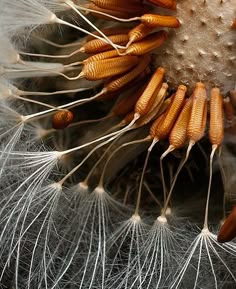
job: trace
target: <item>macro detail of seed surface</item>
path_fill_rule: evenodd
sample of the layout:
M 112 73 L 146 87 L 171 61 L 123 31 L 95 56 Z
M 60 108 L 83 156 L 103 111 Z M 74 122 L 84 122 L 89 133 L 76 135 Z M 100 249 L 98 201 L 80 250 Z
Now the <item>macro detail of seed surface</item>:
M 0 288 L 19 289 L 155 289 L 221 289 L 236 288 L 236 160 L 236 92 L 234 84 L 235 74 L 235 0 L 18 0 L 0 0 L 0 201 Z
M 162 66 L 168 71 L 167 76 L 170 85 L 177 87 L 180 81 L 192 88 L 195 81 L 200 81 L 204 82 L 209 86 L 220 86 L 221 91 L 225 92 L 234 88 L 236 73 L 236 33 L 231 27 L 233 21 L 235 17 L 236 9 L 236 5 L 235 0 L 213 0 L 209 1 L 197 0 L 191 1 L 183 0 L 177 2 L 177 8 L 176 12 L 171 12 L 180 20 L 181 26 L 173 31 L 170 30 L 168 39 L 158 51 L 156 58 L 157 65 Z

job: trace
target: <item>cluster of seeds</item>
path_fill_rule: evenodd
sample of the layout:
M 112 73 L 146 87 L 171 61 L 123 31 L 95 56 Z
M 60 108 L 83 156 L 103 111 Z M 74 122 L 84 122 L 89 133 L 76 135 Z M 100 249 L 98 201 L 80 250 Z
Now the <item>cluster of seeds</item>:
M 227 160 L 232 140 L 223 149 L 224 135 L 235 137 L 234 117 L 236 106 L 235 91 L 233 87 L 226 93 L 213 83 L 204 83 L 201 78 L 188 81 L 195 86 L 190 88 L 177 75 L 173 86 L 173 70 L 169 81 L 169 63 L 159 51 L 181 27 L 181 23 L 175 15 L 178 10 L 178 0 L 98 0 L 83 1 L 73 0 L 0 0 L 1 7 L 0 18 L 2 43 L 0 47 L 0 169 L 1 187 L 0 216 L 0 283 L 7 288 L 47 289 L 62 288 L 101 288 L 134 289 L 172 288 L 235 288 L 236 230 L 235 195 L 229 187 L 235 184 L 234 178 L 230 179 L 227 169 L 231 166 Z M 199 164 L 200 170 L 209 169 L 208 185 L 192 199 L 183 194 L 188 189 L 183 179 L 179 188 L 177 179 L 191 174 L 199 158 L 203 164 Z M 212 185 L 213 172 L 219 172 L 213 161 L 216 153 L 222 181 L 222 190 L 217 190 L 216 197 L 210 192 L 217 189 Z M 201 186 L 207 178 L 199 177 L 193 183 Z M 234 34 L 235 20 L 230 19 L 229 31 Z M 207 1 L 196 0 L 197 4 L 205 6 Z M 194 226 L 200 226 L 201 230 L 196 234 Z M 152 150 L 157 157 L 150 158 Z M 184 208 L 178 212 L 178 206 Z

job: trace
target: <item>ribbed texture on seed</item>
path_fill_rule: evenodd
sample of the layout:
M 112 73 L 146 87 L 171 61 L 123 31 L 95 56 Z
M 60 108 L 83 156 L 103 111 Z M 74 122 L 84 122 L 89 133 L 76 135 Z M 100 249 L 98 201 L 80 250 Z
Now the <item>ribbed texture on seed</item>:
M 105 51 L 112 49 L 111 45 L 99 39 L 96 39 L 86 42 L 84 45 L 81 49 L 81 51 L 89 54 L 102 52 Z M 111 39 L 109 40 L 115 44 L 121 45 L 125 45 L 128 42 L 129 38 L 127 34 L 119 34 L 117 35 L 112 35 L 107 38 Z
M 107 91 L 115 91 L 119 89 L 127 84 L 133 80 L 137 77 L 146 69 L 149 64 L 150 60 L 150 56 L 146 54 L 147 55 L 144 55 L 137 66 L 127 73 L 119 77 L 118 78 L 107 83 L 104 88 Z
M 158 47 L 162 45 L 167 36 L 167 33 L 164 31 L 158 31 L 160 32 L 156 32 L 149 35 L 142 40 L 138 42 L 131 44 L 129 48 L 126 50 L 126 54 L 129 55 L 141 55 L 145 54 Z
M 179 148 L 183 146 L 187 140 L 187 129 L 190 117 L 192 106 L 192 98 L 189 98 L 186 102 L 181 112 L 170 133 L 169 137 L 169 141 L 170 145 L 174 147 L 175 149 Z
M 151 108 L 155 100 L 156 94 L 159 90 L 162 84 L 162 81 L 164 77 L 164 70 L 162 67 L 158 67 L 160 68 L 157 68 L 147 86 L 141 97 L 139 99 L 135 107 L 135 112 L 141 115 L 143 115 L 147 113 Z
M 190 140 L 194 142 L 196 142 L 202 138 L 204 133 L 206 121 L 206 113 L 207 107 L 206 103 L 207 103 L 206 93 L 207 95 L 205 85 L 201 83 L 197 83 L 194 90 L 193 95 L 191 96 L 193 99 L 193 104 L 192 108 L 189 122 L 187 130 L 187 135 Z
M 81 75 L 82 76 L 86 78 L 88 80 L 97 80 L 109 77 L 112 77 L 116 75 L 121 74 L 127 71 L 137 64 L 139 59 L 135 56 L 124 56 L 119 58 L 119 61 L 117 61 L 117 58 L 112 58 L 106 59 L 99 61 L 85 63 L 82 70 Z
M 212 145 L 220 145 L 223 139 L 224 132 L 223 121 L 223 104 L 222 97 L 218 88 L 214 88 L 211 90 L 210 103 L 210 112 L 209 133 L 209 138 Z
M 187 90 L 186 86 L 180 85 L 177 91 L 173 97 L 172 101 L 167 110 L 165 113 L 165 117 L 164 119 L 158 128 L 156 132 L 156 136 L 158 139 L 162 139 L 166 137 L 169 133 L 178 115 L 178 114 L 182 107 L 184 100 L 185 94 Z

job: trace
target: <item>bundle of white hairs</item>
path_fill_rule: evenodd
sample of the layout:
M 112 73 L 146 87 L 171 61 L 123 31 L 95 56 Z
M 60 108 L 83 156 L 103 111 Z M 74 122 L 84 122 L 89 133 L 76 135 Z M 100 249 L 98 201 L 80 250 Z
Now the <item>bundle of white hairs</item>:
M 236 288 L 236 207 L 235 147 L 236 137 L 235 42 L 236 12 L 233 0 L 179 0 L 0 0 L 0 232 L 0 289 L 143 289 L 172 288 L 189 289 Z

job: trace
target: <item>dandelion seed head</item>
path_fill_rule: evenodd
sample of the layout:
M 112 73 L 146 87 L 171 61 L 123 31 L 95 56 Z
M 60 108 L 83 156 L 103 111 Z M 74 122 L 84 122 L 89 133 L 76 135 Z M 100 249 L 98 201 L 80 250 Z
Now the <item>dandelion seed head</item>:
M 180 0 L 149 0 L 147 7 L 142 0 L 92 0 L 88 1 L 54 0 L 0 0 L 3 7 L 0 14 L 4 45 L 0 46 L 0 71 L 3 75 L 0 81 L 0 165 L 1 195 L 0 208 L 0 272 L 0 281 L 10 272 L 15 288 L 89 288 L 110 289 L 217 288 L 228 279 L 231 285 L 236 283 L 236 277 L 231 265 L 235 267 L 236 247 L 230 239 L 221 245 L 209 228 L 228 215 L 225 208 L 236 198 L 231 192 L 235 182 L 231 172 L 235 162 L 230 166 L 223 153 L 218 155 L 223 137 L 223 105 L 210 105 L 209 114 L 207 101 L 211 86 L 219 86 L 213 90 L 231 105 L 226 122 L 229 126 L 234 124 L 234 111 L 230 96 L 225 98 L 225 91 L 234 89 L 235 57 L 235 32 L 232 25 L 235 11 L 233 0 L 224 1 Z M 216 156 L 222 161 L 221 174 L 225 179 L 224 190 L 212 193 L 216 170 L 212 169 Z M 190 182 L 186 181 L 186 170 L 197 187 L 190 191 Z M 184 118 L 182 113 L 187 103 L 191 104 Z M 107 21 L 113 14 L 120 23 Z M 209 177 L 208 188 L 204 188 L 205 176 Z M 176 127 L 178 121 L 178 129 L 171 140 L 170 135 Z M 104 15 L 88 11 L 88 7 L 95 9 Z M 194 232 L 201 219 L 201 231 Z M 14 286 L 4 281 L 4 286 Z
M 231 26 L 232 22 L 235 17 L 235 8 L 234 1 L 221 1 L 217 0 L 207 1 L 200 0 L 192 1 L 183 0 L 177 2 L 177 9 L 174 15 L 179 19 L 181 26 L 177 29 L 173 31 L 169 31 L 169 35 L 168 39 L 156 55 L 156 63 L 164 67 L 168 71 L 167 75 L 168 81 L 171 86 L 177 87 L 180 82 L 186 84 L 189 88 L 193 87 L 196 80 L 204 82 L 210 87 L 215 86 L 219 86 L 224 93 L 233 88 L 235 84 L 236 58 L 236 48 L 235 43 L 236 35 Z

